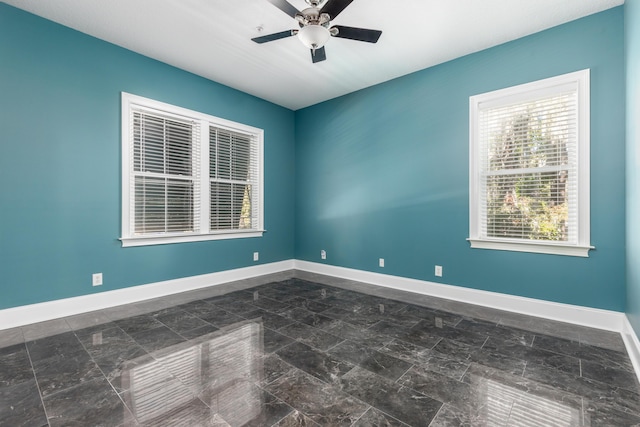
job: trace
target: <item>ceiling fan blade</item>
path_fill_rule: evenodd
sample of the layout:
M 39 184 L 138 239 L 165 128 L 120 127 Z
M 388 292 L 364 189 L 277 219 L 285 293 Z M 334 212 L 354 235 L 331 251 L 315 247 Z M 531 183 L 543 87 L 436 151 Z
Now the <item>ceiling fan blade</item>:
M 333 37 L 343 38 L 360 41 L 372 43 L 376 43 L 380 37 L 383 31 L 343 26 L 335 25 L 337 26 L 331 27 L 338 29 L 338 33 Z
M 288 2 L 285 0 L 266 0 L 268 1 L 272 4 L 277 7 L 285 13 L 290 16 L 294 18 L 299 11 L 293 6 Z
M 289 37 L 293 35 L 293 30 L 288 30 L 284 31 L 267 35 L 253 38 L 251 40 L 257 43 L 264 43 L 277 40 L 284 38 Z
M 354 0 L 327 0 L 327 1 L 321 10 L 321 13 L 325 13 L 329 14 L 329 15 L 332 20 L 346 8 Z
M 326 60 L 326 54 L 325 49 L 326 48 L 322 47 L 320 48 L 315 50 L 315 53 L 312 49 L 311 51 L 312 61 L 314 63 L 320 62 Z

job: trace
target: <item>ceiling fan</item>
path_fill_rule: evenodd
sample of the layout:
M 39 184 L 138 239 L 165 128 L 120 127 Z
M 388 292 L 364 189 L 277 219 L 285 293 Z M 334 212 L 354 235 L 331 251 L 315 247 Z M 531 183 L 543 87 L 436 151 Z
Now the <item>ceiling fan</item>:
M 305 0 L 310 7 L 300 11 L 285 0 L 267 0 L 284 12 L 298 21 L 300 29 L 293 29 L 253 38 L 251 40 L 257 43 L 263 43 L 273 41 L 292 36 L 297 35 L 301 42 L 311 50 L 312 62 L 316 63 L 327 59 L 324 46 L 331 36 L 372 43 L 376 43 L 383 31 L 335 25 L 330 27 L 330 21 L 336 18 L 353 0 L 326 0 L 322 6 L 323 0 Z

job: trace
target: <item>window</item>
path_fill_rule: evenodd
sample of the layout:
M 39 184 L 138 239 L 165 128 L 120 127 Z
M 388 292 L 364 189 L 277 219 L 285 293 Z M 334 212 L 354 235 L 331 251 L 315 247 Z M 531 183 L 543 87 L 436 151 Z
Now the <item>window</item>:
M 208 240 L 261 236 L 263 231 L 262 155 L 263 130 L 129 94 L 122 93 L 122 167 L 123 171 L 122 194 L 122 246 L 134 246 Z
M 470 242 L 472 248 L 492 249 L 580 256 L 586 257 L 590 248 L 589 230 L 589 69 L 573 73 L 470 97 Z

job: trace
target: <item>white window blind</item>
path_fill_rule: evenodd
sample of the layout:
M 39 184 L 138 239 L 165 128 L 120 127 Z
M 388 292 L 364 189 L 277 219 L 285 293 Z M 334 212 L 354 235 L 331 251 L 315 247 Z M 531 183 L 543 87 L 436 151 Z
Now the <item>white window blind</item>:
M 577 243 L 575 230 L 577 223 L 576 189 L 577 155 L 577 141 L 575 92 L 568 92 L 557 96 L 549 97 L 510 106 L 484 109 L 481 104 L 479 125 L 483 172 L 481 183 L 480 200 L 481 216 L 485 219 L 482 223 L 482 234 L 488 237 L 561 241 Z
M 589 247 L 588 236 L 588 102 L 586 108 L 584 102 L 588 97 L 588 73 L 580 72 L 471 98 L 471 213 L 470 240 L 473 247 L 516 250 L 586 256 Z M 578 251 L 558 249 L 563 247 L 574 248 Z
M 253 191 L 258 186 L 257 179 L 259 172 L 257 168 L 258 163 L 257 158 L 258 152 L 252 135 L 236 132 L 222 128 L 211 126 L 209 130 L 210 154 L 210 181 L 211 195 L 210 199 L 211 207 L 210 224 L 211 230 L 244 229 L 249 229 L 257 227 L 259 213 Z
M 123 150 L 123 203 L 122 238 L 123 246 L 133 246 L 243 237 L 259 237 L 263 231 L 263 205 L 262 158 L 263 130 L 140 97 L 123 93 Z
M 134 178 L 132 195 L 135 208 L 132 210 L 133 218 L 134 234 L 141 235 L 152 233 L 183 233 L 194 232 L 199 229 L 199 210 L 198 201 L 195 196 L 199 182 L 199 128 L 193 121 L 183 120 L 166 117 L 156 112 L 152 113 L 133 109 L 132 132 L 133 140 L 131 157 Z

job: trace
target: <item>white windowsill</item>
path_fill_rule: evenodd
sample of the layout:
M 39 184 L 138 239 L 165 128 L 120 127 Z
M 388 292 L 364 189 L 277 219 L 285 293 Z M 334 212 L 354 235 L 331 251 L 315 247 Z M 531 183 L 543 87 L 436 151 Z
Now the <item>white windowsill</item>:
M 220 233 L 204 234 L 174 235 L 163 235 L 128 237 L 123 237 L 119 239 L 122 243 L 122 247 L 130 247 L 169 244 L 205 241 L 261 237 L 266 230 L 253 230 L 249 231 L 241 231 Z
M 588 251 L 595 248 L 592 246 L 584 246 L 570 245 L 554 244 L 542 242 L 523 242 L 501 241 L 473 239 L 468 238 L 472 248 L 522 252 L 538 253 L 569 256 L 584 257 L 589 257 Z

